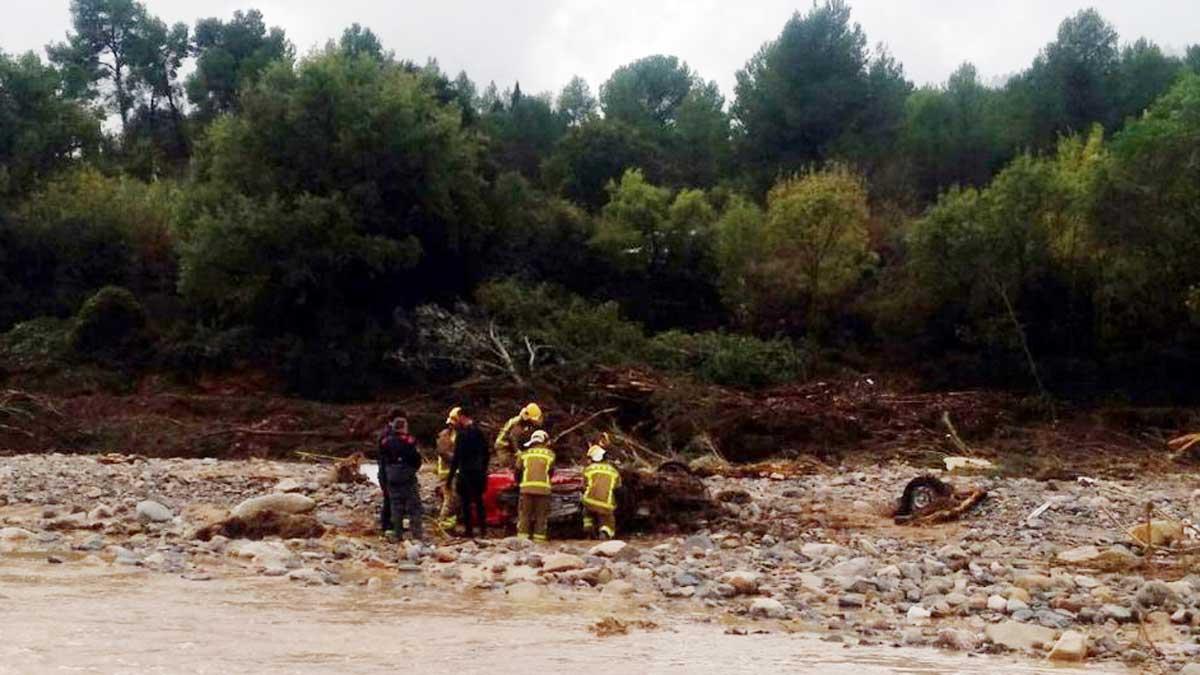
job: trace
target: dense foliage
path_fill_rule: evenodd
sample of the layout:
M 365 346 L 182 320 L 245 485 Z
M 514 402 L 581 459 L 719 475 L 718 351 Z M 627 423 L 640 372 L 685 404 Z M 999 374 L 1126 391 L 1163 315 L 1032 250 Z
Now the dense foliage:
M 0 328 L 2 349 L 190 373 L 248 365 L 275 370 L 298 393 L 331 398 L 362 396 L 393 383 L 486 374 L 532 385 L 550 372 L 648 365 L 724 386 L 763 387 L 806 376 L 825 359 L 917 369 L 937 383 L 1018 386 L 1050 396 L 1195 396 L 1200 319 L 1200 44 L 1177 55 L 1145 39 L 1124 42 L 1094 9 L 1069 17 L 1026 69 L 994 85 L 967 62 L 942 84 L 914 87 L 887 48 L 871 44 L 843 0 L 827 0 L 796 14 L 740 69 L 731 100 L 679 56 L 655 54 L 622 66 L 596 88 L 577 76 L 556 93 L 522 91 L 398 59 L 370 29 L 355 24 L 304 57 L 258 10 L 168 26 L 137 0 L 72 0 L 72 31 L 46 54 L 0 55 Z

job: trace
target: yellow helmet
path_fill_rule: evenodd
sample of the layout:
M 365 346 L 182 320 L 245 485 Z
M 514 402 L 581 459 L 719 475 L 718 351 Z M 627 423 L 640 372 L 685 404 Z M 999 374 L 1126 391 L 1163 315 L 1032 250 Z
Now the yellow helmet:
M 606 454 L 606 449 L 599 445 L 592 445 L 587 452 L 587 455 L 592 461 L 597 462 L 603 461 Z
M 461 415 L 462 411 L 462 407 L 453 407 L 450 411 L 446 420 L 446 425 L 452 425 L 456 423 Z
M 522 420 L 532 422 L 536 424 L 541 424 L 543 421 L 543 413 L 540 407 L 535 403 L 530 403 L 521 410 L 520 417 Z

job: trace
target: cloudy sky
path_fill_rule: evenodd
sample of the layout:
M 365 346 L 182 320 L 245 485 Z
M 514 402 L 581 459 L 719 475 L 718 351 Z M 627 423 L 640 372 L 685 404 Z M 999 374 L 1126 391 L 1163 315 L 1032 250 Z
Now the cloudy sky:
M 584 76 L 595 90 L 615 67 L 651 53 L 674 54 L 687 61 L 707 79 L 715 79 L 730 98 L 735 73 L 764 41 L 775 38 L 792 12 L 809 8 L 812 0 L 750 0 L 739 4 L 723 0 L 263 0 L 143 0 L 150 10 L 168 22 L 183 21 L 191 24 L 201 16 L 229 17 L 235 9 L 260 8 L 269 24 L 282 26 L 302 53 L 336 35 L 353 21 L 371 27 L 399 56 L 420 61 L 432 55 L 452 74 L 463 68 L 481 86 L 494 79 L 502 89 L 518 79 L 526 92 L 558 90 L 574 73 Z M 918 83 L 941 82 L 960 62 L 974 61 L 986 81 L 1015 72 L 1028 65 L 1040 47 L 1052 39 L 1059 21 L 1082 8 L 1093 5 L 1116 26 L 1124 41 L 1145 35 L 1174 52 L 1200 40 L 1200 1 L 1192 0 L 886 0 L 851 0 L 854 19 L 862 24 L 871 43 L 883 41 L 905 66 L 909 77 Z M 48 42 L 61 38 L 69 26 L 69 0 L 0 0 L 0 48 L 11 53 L 41 48 Z

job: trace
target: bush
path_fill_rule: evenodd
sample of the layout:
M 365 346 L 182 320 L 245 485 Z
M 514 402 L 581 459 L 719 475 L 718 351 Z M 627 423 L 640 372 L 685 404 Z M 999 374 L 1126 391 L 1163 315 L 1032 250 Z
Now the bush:
M 69 341 L 72 323 L 68 321 L 52 317 L 42 317 L 18 324 L 0 338 L 0 367 L 11 370 L 30 370 L 61 363 L 70 352 Z
M 147 347 L 146 316 L 142 306 L 130 291 L 121 287 L 109 286 L 102 289 L 86 301 L 75 319 L 70 333 L 69 344 L 77 354 L 102 361 L 126 361 L 139 355 Z
M 761 388 L 791 381 L 804 377 L 809 357 L 789 340 L 783 339 L 762 340 L 754 337 L 717 332 L 690 334 L 672 331 L 657 336 L 651 341 L 649 359 L 656 366 L 670 370 L 692 372 L 705 381 L 720 385 L 747 388 Z

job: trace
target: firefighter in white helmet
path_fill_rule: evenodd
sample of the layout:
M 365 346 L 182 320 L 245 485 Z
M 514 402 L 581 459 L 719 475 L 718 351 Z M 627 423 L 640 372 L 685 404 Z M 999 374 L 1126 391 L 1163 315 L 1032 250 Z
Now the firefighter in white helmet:
M 519 500 L 517 534 L 518 538 L 527 539 L 531 537 L 536 542 L 545 542 L 548 538 L 548 532 L 555 454 L 549 447 L 549 439 L 545 431 L 538 430 L 533 433 L 524 450 L 518 454 L 516 464 L 520 495 Z
M 583 471 L 584 484 L 582 500 L 583 514 L 583 525 L 586 536 L 594 536 L 597 523 L 599 524 L 599 533 L 602 538 L 611 539 L 616 536 L 616 522 L 615 518 L 616 504 L 615 492 L 621 483 L 620 472 L 610 463 L 605 461 L 606 451 L 604 447 L 598 444 L 590 447 L 587 454 L 590 463 Z

